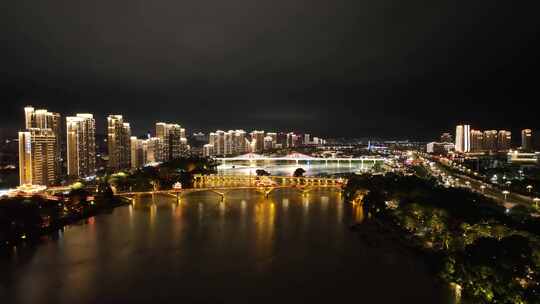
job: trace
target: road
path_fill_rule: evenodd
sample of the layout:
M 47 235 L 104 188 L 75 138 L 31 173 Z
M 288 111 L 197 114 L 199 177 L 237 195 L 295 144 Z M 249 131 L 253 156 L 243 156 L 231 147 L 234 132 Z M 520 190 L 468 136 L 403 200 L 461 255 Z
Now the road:
M 431 175 L 441 180 L 443 184 L 452 187 L 458 187 L 467 188 L 474 192 L 479 193 L 494 200 L 498 203 L 509 209 L 517 205 L 531 206 L 534 202 L 532 197 L 528 197 L 517 193 L 513 193 L 500 186 L 491 184 L 478 179 L 476 179 L 466 175 L 453 172 L 443 165 L 437 162 L 432 162 L 420 157 L 425 168 Z

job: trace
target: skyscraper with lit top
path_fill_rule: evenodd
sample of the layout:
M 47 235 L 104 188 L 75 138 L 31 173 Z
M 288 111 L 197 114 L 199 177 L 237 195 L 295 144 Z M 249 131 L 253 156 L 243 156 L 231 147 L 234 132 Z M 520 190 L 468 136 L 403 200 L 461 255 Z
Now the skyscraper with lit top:
M 58 113 L 53 113 L 41 108 L 37 110 L 30 106 L 24 107 L 25 119 L 25 130 L 18 133 L 19 141 L 19 176 L 21 185 L 53 185 L 59 182 L 61 175 L 61 154 L 60 150 L 61 140 L 60 129 L 61 131 L 60 116 Z
M 530 129 L 523 129 L 521 132 L 521 139 L 522 143 L 521 145 L 521 149 L 526 152 L 529 152 L 533 150 L 532 137 L 532 130 Z
M 96 171 L 96 154 L 95 131 L 95 120 L 92 114 L 76 114 L 76 116 L 72 116 L 66 117 L 66 146 L 67 172 L 68 176 L 81 177 L 85 177 L 94 175 Z
M 131 150 L 130 146 L 131 142 L 131 128 L 129 123 L 125 122 L 122 115 L 109 115 L 107 119 L 108 131 L 107 138 L 109 159 L 108 164 L 108 168 L 112 170 L 119 170 L 126 169 L 131 167 Z
M 470 152 L 470 125 L 458 125 L 456 128 L 455 144 L 455 148 L 456 152 L 467 153 L 465 152 Z

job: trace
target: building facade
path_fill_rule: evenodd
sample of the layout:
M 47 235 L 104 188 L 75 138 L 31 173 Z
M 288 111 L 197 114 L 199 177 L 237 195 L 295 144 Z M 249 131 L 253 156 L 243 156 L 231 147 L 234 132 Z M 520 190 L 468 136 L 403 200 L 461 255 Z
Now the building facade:
M 125 122 L 122 115 L 109 115 L 107 119 L 108 131 L 107 135 L 108 151 L 108 155 L 109 159 L 108 164 L 108 168 L 112 170 L 119 170 L 126 169 L 131 167 L 131 150 L 130 146 L 131 142 L 131 129 L 129 123 Z
M 472 152 L 482 152 L 484 149 L 484 133 L 481 131 L 472 129 L 470 132 L 471 147 L 470 150 Z
M 58 150 L 56 134 L 50 129 L 31 128 L 18 133 L 19 143 L 19 169 L 20 185 L 43 185 L 47 186 L 57 184 L 61 175 L 58 169 L 56 156 L 56 151 Z
M 463 153 L 470 152 L 470 125 L 459 125 L 456 127 L 455 146 L 455 151 L 458 152 Z
M 511 149 L 511 132 L 506 130 L 499 130 L 498 135 L 497 144 L 499 152 L 500 151 L 507 151 Z
M 25 116 L 25 130 L 36 129 L 50 129 L 56 138 L 55 157 L 53 161 L 56 168 L 57 175 L 61 175 L 62 169 L 62 127 L 61 117 L 59 113 L 51 112 L 45 109 L 36 109 L 32 106 L 28 106 L 24 108 Z
M 94 175 L 96 171 L 96 154 L 95 131 L 95 121 L 92 114 L 78 114 L 75 116 L 66 117 L 66 148 L 67 170 L 68 176 L 81 177 L 85 177 Z
M 185 129 L 179 125 L 170 123 L 159 122 L 155 124 L 156 130 L 156 137 L 160 139 L 162 143 L 162 161 L 170 161 L 170 160 L 182 157 L 186 152 L 188 148 L 187 144 L 187 140 L 185 136 Z
M 529 152 L 533 151 L 532 129 L 523 129 L 521 132 L 521 150 L 525 152 Z

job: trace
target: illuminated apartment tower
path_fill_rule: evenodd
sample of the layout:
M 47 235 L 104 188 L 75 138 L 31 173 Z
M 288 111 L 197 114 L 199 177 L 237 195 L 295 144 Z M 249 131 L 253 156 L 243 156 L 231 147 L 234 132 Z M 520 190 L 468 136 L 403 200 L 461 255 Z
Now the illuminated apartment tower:
M 124 122 L 122 115 L 109 115 L 107 119 L 108 127 L 108 148 L 109 158 L 108 167 L 113 170 L 118 170 L 130 168 L 131 148 L 130 150 L 131 136 L 131 131 L 129 123 Z
M 217 130 L 213 135 L 211 133 L 211 137 L 213 137 L 214 142 L 213 141 L 215 155 L 217 155 L 221 156 L 225 155 L 225 132 L 221 130 Z
M 229 130 L 229 131 L 224 133 L 224 153 L 225 155 L 229 155 L 233 154 L 234 144 L 234 135 L 235 131 L 233 130 Z
M 207 145 L 207 150 L 209 154 L 205 156 L 212 156 L 217 155 L 216 148 L 217 150 L 217 134 L 213 132 L 209 133 L 209 142 Z
M 498 138 L 498 132 L 495 130 L 488 130 L 484 131 L 484 150 L 488 151 L 489 152 L 494 152 L 498 151 L 498 144 L 497 146 Z
M 203 147 L 203 156 L 206 157 L 210 157 L 214 155 L 214 146 L 211 144 L 205 144 Z
M 31 106 L 24 107 L 25 117 L 25 130 L 34 129 L 50 129 L 56 138 L 56 147 L 54 152 L 55 156 L 53 162 L 55 163 L 56 169 L 57 174 L 60 175 L 62 167 L 61 164 L 62 133 L 61 132 L 61 117 L 59 113 L 50 112 L 45 109 L 36 109 Z
M 30 128 L 25 131 L 19 132 L 19 167 L 20 185 L 52 185 L 57 183 L 60 175 L 58 170 L 56 153 L 58 149 L 57 142 L 57 137 L 51 129 Z
M 470 132 L 471 148 L 469 149 L 473 152 L 482 152 L 484 149 L 484 134 L 482 131 L 473 129 Z
M 131 168 L 134 169 L 142 167 L 146 164 L 145 140 L 139 139 L 137 137 L 133 136 L 130 139 L 130 150 Z
M 246 132 L 243 130 L 236 130 L 235 132 L 234 130 L 233 143 L 233 154 L 243 154 L 247 152 L 248 150 L 248 144 L 246 136 Z
M 272 147 L 275 148 L 277 143 L 278 143 L 277 138 L 278 138 L 277 133 L 273 132 L 268 132 L 266 135 L 270 137 L 271 137 L 272 141 Z
M 292 132 L 288 133 L 287 132 L 286 139 L 286 145 L 288 148 L 295 147 L 298 145 L 298 136 Z
M 508 151 L 511 147 L 511 132 L 509 131 L 504 130 L 500 130 L 498 133 L 497 143 L 498 151 Z
M 254 152 L 261 153 L 264 149 L 264 142 L 265 132 L 263 131 L 259 131 L 255 130 L 251 132 L 252 146 L 253 153 Z
M 467 153 L 465 152 L 470 152 L 470 125 L 458 125 L 456 128 L 456 137 L 455 148 L 456 152 Z
M 68 176 L 83 177 L 94 175 L 96 170 L 96 154 L 95 131 L 95 121 L 92 114 L 78 114 L 75 116 L 66 117 L 66 122 L 67 172 Z
M 530 129 L 523 129 L 521 132 L 521 141 L 522 139 L 521 149 L 526 152 L 532 151 L 533 150 L 532 139 L 532 130 Z
M 153 163 L 162 161 L 163 157 L 162 155 L 163 151 L 162 142 L 160 138 L 156 137 L 152 137 L 145 140 L 144 144 L 144 148 L 146 155 L 145 164 L 149 163 Z
M 269 136 L 265 136 L 264 139 L 264 150 L 270 150 L 274 148 L 275 147 L 275 143 L 273 137 Z
M 177 124 L 171 124 L 162 122 L 158 122 L 156 125 L 156 137 L 161 139 L 163 146 L 163 151 L 162 153 L 163 161 L 167 161 L 181 157 L 187 149 L 187 141 L 185 137 L 185 129 Z

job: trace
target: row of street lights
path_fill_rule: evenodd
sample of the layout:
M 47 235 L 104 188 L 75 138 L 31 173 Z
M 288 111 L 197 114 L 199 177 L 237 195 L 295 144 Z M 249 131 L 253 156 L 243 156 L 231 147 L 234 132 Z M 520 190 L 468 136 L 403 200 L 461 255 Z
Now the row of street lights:
M 465 172 L 469 173 L 473 172 L 475 176 L 479 176 L 478 172 L 473 171 L 470 169 L 460 164 L 456 164 L 456 163 L 450 160 L 445 159 L 448 163 L 449 165 L 454 167 L 463 172 Z M 540 198 L 535 196 L 532 200 L 535 206 L 536 208 L 540 202 Z M 506 201 L 511 191 L 507 190 L 503 190 L 502 193 L 504 196 L 504 200 Z M 534 187 L 531 185 L 527 185 L 526 188 L 529 193 L 529 196 L 533 197 L 532 196 L 532 191 Z M 486 186 L 482 184 L 480 187 L 482 193 L 485 193 Z M 506 184 L 509 189 L 512 181 L 506 181 L 505 184 Z M 470 187 L 471 183 L 467 180 L 466 183 L 467 187 Z M 440 175 L 444 176 L 444 172 Z M 455 178 L 456 182 L 458 181 L 457 177 L 456 179 Z

